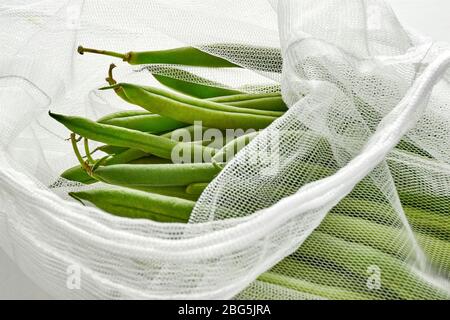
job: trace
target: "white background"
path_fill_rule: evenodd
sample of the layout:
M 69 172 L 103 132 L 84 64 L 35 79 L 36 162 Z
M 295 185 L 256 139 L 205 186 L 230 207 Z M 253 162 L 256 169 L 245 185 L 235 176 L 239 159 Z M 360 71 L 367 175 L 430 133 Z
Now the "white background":
M 423 34 L 428 35 L 437 40 L 450 42 L 450 21 L 449 17 L 450 7 L 450 0 L 385 0 L 390 3 L 404 25 L 411 27 Z M 38 288 L 26 277 L 23 274 L 4 253 L 0 249 L 0 299 L 46 299 L 51 297 Z

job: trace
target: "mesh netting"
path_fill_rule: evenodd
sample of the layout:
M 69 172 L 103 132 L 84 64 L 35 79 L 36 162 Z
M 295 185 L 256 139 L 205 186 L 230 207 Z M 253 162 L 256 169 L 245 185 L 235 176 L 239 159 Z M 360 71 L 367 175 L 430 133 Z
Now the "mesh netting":
M 110 1 L 47 1 L 32 2 L 8 1 L 0 9 L 0 43 L 5 44 L 0 55 L 0 144 L 2 151 L 0 158 L 0 244 L 25 272 L 54 296 L 75 298 L 188 298 L 293 299 L 449 299 L 450 255 L 450 126 L 449 47 L 404 30 L 384 1 L 374 0 L 192 1 Z M 47 110 L 93 118 L 130 107 L 108 91 L 98 92 L 111 60 L 105 57 L 75 56 L 78 44 L 125 52 L 191 45 L 247 68 L 221 70 L 167 66 L 131 67 L 124 64 L 117 69 L 117 79 L 155 85 L 150 73 L 250 92 L 281 92 L 289 110 L 260 134 L 232 160 L 202 194 L 188 224 L 163 224 L 150 221 L 118 218 L 68 200 L 67 191 L 84 187 L 57 178 L 61 171 L 76 163 L 66 139 L 67 131 L 47 116 Z M 70 289 L 66 283 L 70 266 L 81 268 L 81 289 Z

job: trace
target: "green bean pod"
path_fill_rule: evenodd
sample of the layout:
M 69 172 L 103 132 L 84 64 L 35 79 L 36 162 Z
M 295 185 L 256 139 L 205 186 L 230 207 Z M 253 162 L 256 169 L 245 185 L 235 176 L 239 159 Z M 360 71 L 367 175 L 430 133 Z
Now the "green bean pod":
M 93 176 L 98 179 L 106 183 L 124 186 L 151 186 L 155 187 L 170 186 L 185 186 L 192 183 L 210 181 L 218 174 L 219 170 L 213 165 L 209 163 L 193 163 L 189 164 L 157 164 L 143 165 L 122 164 L 99 167 L 93 171 Z
M 177 120 L 181 122 L 193 124 L 197 121 L 202 121 L 202 126 L 222 129 L 233 128 L 250 129 L 248 128 L 258 129 L 265 128 L 278 117 L 274 115 L 268 115 L 266 111 L 239 108 L 216 103 L 191 97 L 168 93 L 156 88 L 145 88 L 135 85 L 122 83 L 117 85 L 123 89 L 129 99 L 135 104 L 140 106 L 149 111 Z M 247 114 L 241 110 L 249 110 Z
M 192 66 L 209 67 L 221 68 L 226 67 L 238 67 L 237 65 L 222 58 L 205 52 L 193 47 L 182 47 L 173 49 L 137 52 L 131 51 L 124 54 L 111 51 L 86 48 L 79 46 L 78 49 L 78 53 L 83 54 L 87 52 L 116 57 L 132 65 L 147 64 L 175 64 Z
M 186 193 L 193 195 L 201 195 L 201 193 L 205 190 L 209 183 L 210 182 L 201 182 L 197 183 L 192 183 L 187 186 L 185 190 L 186 190 Z
M 333 210 L 333 212 L 343 215 L 355 216 L 366 220 L 370 220 L 376 222 L 381 221 L 385 224 L 390 225 L 395 224 L 399 219 L 398 215 L 390 205 L 375 202 L 370 200 L 358 199 L 352 198 L 351 196 L 343 199 Z M 403 210 L 409 222 L 415 230 L 446 241 L 450 241 L 450 218 L 447 216 L 441 215 L 422 209 L 409 206 L 403 206 Z
M 102 123 L 114 119 L 130 117 L 137 116 L 148 115 L 152 114 L 149 111 L 145 110 L 123 110 L 125 111 L 120 111 L 111 113 L 104 116 L 98 119 L 97 122 Z
M 218 151 L 212 159 L 212 163 L 225 163 L 231 160 L 236 154 L 253 140 L 258 134 L 258 132 L 250 132 L 252 133 L 245 134 L 234 139 L 228 143 L 221 149 Z
M 118 154 L 127 150 L 129 149 L 125 147 L 120 147 L 109 145 L 103 145 L 94 149 L 92 153 L 93 153 L 97 150 L 101 151 L 107 154 L 112 155 Z
M 176 160 L 171 158 L 176 156 L 184 161 L 192 161 L 196 162 L 209 161 L 211 156 L 215 153 L 215 150 L 201 145 L 180 142 L 176 142 L 170 139 L 134 130 L 98 123 L 81 117 L 61 115 L 49 112 L 50 116 L 65 126 L 70 130 L 85 138 L 112 145 L 140 150 L 145 152 L 165 159 Z M 172 153 L 176 151 L 176 155 Z
M 248 69 L 280 73 L 282 69 L 282 56 L 279 48 L 229 43 L 217 43 L 219 44 L 201 45 L 202 50 L 192 47 L 182 47 L 165 50 L 161 50 L 137 52 L 132 51 L 124 54 L 111 51 L 93 49 L 80 46 L 78 48 L 78 53 L 83 54 L 86 52 L 110 56 L 120 58 L 124 61 L 132 65 L 143 64 L 174 64 L 192 66 L 220 68 L 242 67 L 230 60 L 235 60 L 241 62 Z M 227 58 L 223 58 L 205 51 L 212 52 L 217 52 Z
M 412 246 L 405 231 L 401 229 L 372 222 L 363 219 L 335 214 L 329 214 L 323 221 L 317 230 L 318 230 L 345 240 L 369 246 L 403 260 L 407 260 L 410 256 L 414 249 Z M 438 268 L 450 274 L 450 243 L 420 233 L 416 233 L 417 240 L 432 263 Z
M 184 70 L 169 66 L 164 68 L 176 73 L 178 77 L 182 76 L 189 81 L 176 78 L 172 76 L 155 73 L 150 69 L 148 69 L 156 80 L 167 87 L 174 90 L 187 95 L 202 99 L 223 96 L 240 94 L 242 92 L 238 90 L 228 88 L 225 86 L 209 80 Z
M 409 267 L 406 263 L 378 250 L 365 245 L 346 241 L 318 231 L 314 231 L 306 240 L 299 249 L 299 254 L 304 257 L 317 258 L 325 261 L 329 261 L 341 267 L 362 277 L 367 277 L 367 271 L 369 266 L 376 266 L 382 270 L 382 286 L 393 292 L 402 299 L 449 299 L 448 294 L 432 285 L 426 280 L 414 275 Z
M 184 186 L 174 186 L 164 187 L 144 186 L 132 186 L 130 188 L 147 192 L 159 194 L 167 196 L 179 198 L 193 201 L 197 201 L 199 197 L 200 196 L 186 193 L 185 188 Z
M 128 162 L 128 164 L 167 164 L 172 163 L 170 160 L 150 155 Z
M 254 115 L 261 115 L 273 117 L 280 117 L 285 113 L 280 111 L 265 110 L 261 110 L 249 108 L 242 108 L 229 105 L 208 100 L 209 99 L 200 99 L 179 93 L 169 91 L 164 89 L 148 86 L 142 86 L 134 84 L 126 83 L 118 83 L 118 84 L 100 89 L 109 89 L 119 87 L 119 86 L 126 90 L 126 87 L 130 86 L 139 89 L 141 89 L 151 94 L 160 96 L 165 97 L 178 102 L 183 103 L 189 104 L 193 106 L 198 106 L 207 109 L 219 111 L 238 113 L 242 113 Z M 133 101 L 128 94 L 127 97 Z M 124 92 L 127 94 L 127 91 Z
M 278 285 L 299 291 L 299 292 L 312 294 L 321 297 L 336 300 L 373 300 L 374 298 L 370 295 L 336 287 L 318 284 L 314 282 L 285 275 L 269 271 L 262 274 L 258 277 L 258 280 L 268 283 Z
M 211 98 L 207 100 L 211 101 L 221 103 L 237 107 L 248 109 L 266 110 L 275 111 L 287 111 L 287 107 L 279 93 L 263 93 L 259 94 L 240 94 L 217 97 Z
M 145 132 L 157 134 L 169 131 L 187 126 L 187 124 L 165 117 L 161 116 L 157 114 L 147 114 L 145 115 L 140 115 L 124 117 L 120 117 L 106 120 L 98 121 L 97 122 L 101 123 L 140 131 Z
M 365 299 L 376 300 L 383 299 L 388 295 L 391 297 L 396 295 L 391 292 L 384 289 L 370 290 L 367 286 L 367 277 L 360 277 L 356 275 L 345 272 L 333 265 L 333 268 L 325 261 L 317 259 L 302 259 L 296 256 L 297 252 L 285 258 L 272 268 L 269 272 L 275 274 L 288 274 L 294 277 L 282 276 L 287 278 L 292 278 L 293 283 L 286 283 L 287 287 L 305 292 L 308 287 L 304 288 L 297 284 L 294 279 L 300 280 L 300 285 L 304 280 L 311 284 L 313 288 L 316 284 L 320 291 L 322 287 L 328 289 L 321 292 L 310 291 L 312 288 L 307 291 L 308 293 L 315 294 L 328 299 L 358 299 L 358 297 Z
M 106 166 L 116 164 L 127 163 L 140 158 L 147 156 L 148 154 L 140 150 L 134 149 L 127 149 L 120 153 L 110 156 L 101 164 Z M 97 180 L 93 178 L 79 165 L 78 165 L 64 171 L 60 176 L 65 179 L 78 182 L 85 184 L 91 184 L 97 182 Z
M 99 208 L 114 215 L 129 218 L 134 218 L 149 219 L 160 222 L 176 222 L 185 223 L 188 221 L 195 204 L 194 201 L 136 190 L 125 188 L 104 188 L 102 189 L 96 189 L 74 192 L 70 192 L 69 195 L 82 202 L 84 200 L 90 202 Z

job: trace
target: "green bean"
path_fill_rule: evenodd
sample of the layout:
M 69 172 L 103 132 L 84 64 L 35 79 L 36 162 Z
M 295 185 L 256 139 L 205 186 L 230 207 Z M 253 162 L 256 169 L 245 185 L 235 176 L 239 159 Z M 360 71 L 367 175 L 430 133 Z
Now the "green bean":
M 93 176 L 98 179 L 106 183 L 124 186 L 185 186 L 197 182 L 211 181 L 219 172 L 211 163 L 193 163 L 191 164 L 151 164 L 147 165 L 143 164 L 139 165 L 126 164 L 122 164 L 99 167 L 93 171 Z
M 175 160 L 171 158 L 174 156 L 180 157 L 177 160 L 201 162 L 203 160 L 208 161 L 210 156 L 214 154 L 215 150 L 204 146 L 180 142 L 176 142 L 167 138 L 129 129 L 98 123 L 81 117 L 61 115 L 49 112 L 50 116 L 65 126 L 70 130 L 80 135 L 89 139 L 112 145 L 131 148 L 143 151 L 157 156 L 162 158 Z M 172 154 L 175 150 L 179 153 Z
M 351 196 L 343 199 L 332 211 L 341 214 L 355 216 L 378 223 L 381 222 L 391 225 L 399 221 L 399 217 L 395 211 L 390 205 L 368 200 L 351 198 Z M 433 213 L 422 209 L 409 206 L 402 206 L 403 210 L 409 222 L 416 229 L 423 233 L 426 233 L 434 237 L 449 241 L 450 241 L 450 219 L 449 217 Z
M 213 129 L 196 124 L 185 127 L 181 128 L 162 134 L 161 133 L 161 137 L 166 137 L 178 142 L 191 142 L 200 141 L 205 138 L 205 134 L 210 130 L 218 130 L 222 136 L 223 132 L 217 129 Z
M 232 60 L 250 70 L 257 70 L 261 71 L 281 73 L 282 69 L 282 56 L 280 48 L 230 43 L 218 43 L 216 44 L 206 45 L 202 46 L 203 49 L 210 52 L 220 52 L 221 56 L 229 60 Z
M 405 260 L 409 258 L 414 249 L 405 230 L 375 223 L 355 217 L 351 217 L 335 214 L 329 214 L 322 222 L 317 230 L 336 236 L 344 240 L 366 245 L 394 256 L 400 259 Z M 416 233 L 417 240 L 432 263 L 450 274 L 450 243 L 420 233 Z
M 93 153 L 97 150 L 98 150 L 110 155 L 118 154 L 127 150 L 129 149 L 125 147 L 120 147 L 109 145 L 102 145 L 93 150 L 92 154 Z
M 198 200 L 199 195 L 194 195 L 186 193 L 185 188 L 184 186 L 175 186 L 163 187 L 141 186 L 132 186 L 130 188 L 147 192 L 159 194 L 167 196 L 179 198 L 194 201 Z
M 88 174 L 86 172 L 80 165 L 76 165 L 76 166 L 70 168 L 66 170 L 59 175 L 66 180 L 78 182 L 84 184 L 90 184 L 95 183 L 98 181 L 94 179 Z
M 331 288 L 327 295 L 320 294 L 320 296 L 330 299 L 345 299 L 332 289 L 343 290 L 345 292 L 363 296 L 367 299 L 383 299 L 387 296 L 394 296 L 393 293 L 384 289 L 370 290 L 367 286 L 367 277 L 361 277 L 344 271 L 336 266 L 324 261 L 317 259 L 302 259 L 296 256 L 297 252 L 285 258 L 272 268 L 269 272 L 277 274 L 287 274 L 300 280 L 300 279 L 322 286 Z M 351 297 L 351 296 L 345 298 L 347 299 Z
M 362 277 L 367 277 L 367 271 L 369 266 L 377 266 L 382 272 L 382 285 L 403 299 L 448 299 L 448 294 L 433 286 L 427 281 L 413 274 L 407 264 L 389 255 L 371 247 L 356 243 L 349 242 L 315 230 L 306 240 L 299 249 L 299 254 L 304 257 L 317 258 L 325 261 L 329 261 L 341 267 Z
M 106 188 L 102 189 L 96 189 L 74 192 L 70 192 L 69 195 L 82 202 L 84 200 L 90 202 L 99 208 L 114 215 L 129 218 L 142 218 L 162 222 L 187 222 L 194 206 L 196 202 L 183 199 L 126 188 Z
M 207 100 L 211 101 L 221 103 L 242 108 L 276 111 L 286 111 L 287 107 L 279 93 L 267 93 L 265 94 L 240 94 L 211 98 Z
M 278 285 L 302 292 L 311 294 L 325 298 L 339 300 L 372 300 L 373 296 L 367 294 L 351 291 L 347 289 L 319 284 L 306 280 L 269 271 L 262 274 L 258 277 L 258 280 L 268 283 Z
M 141 115 L 125 117 L 116 118 L 97 122 L 101 123 L 136 130 L 144 132 L 152 133 L 157 134 L 164 132 L 170 131 L 176 129 L 187 126 L 187 124 L 165 117 L 161 116 L 157 114 L 149 114 L 145 115 Z
M 185 127 L 181 128 L 159 135 L 162 137 L 168 138 L 178 142 L 187 142 L 196 143 L 204 145 L 210 144 L 210 141 L 206 141 L 202 140 L 204 134 L 209 128 L 198 126 L 200 125 L 192 125 Z M 135 164 L 170 163 L 170 161 L 166 159 L 159 158 L 154 156 L 145 156 L 145 157 L 130 161 L 125 163 Z M 121 153 L 129 149 L 125 147 L 120 147 L 109 145 L 98 146 L 95 150 L 99 150 L 108 154 L 112 155 Z M 198 130 L 197 132 L 194 130 Z
M 110 64 L 109 70 L 108 72 L 108 76 L 105 80 L 110 84 L 108 85 L 114 85 L 117 83 L 114 79 L 112 70 L 116 67 L 114 64 Z M 123 89 L 121 88 L 114 88 L 115 93 L 124 100 L 130 103 L 131 103 L 128 98 L 123 91 Z
M 106 166 L 116 164 L 127 163 L 140 158 L 147 156 L 148 154 L 140 150 L 134 149 L 128 149 L 122 152 L 111 156 L 105 159 L 102 164 Z M 78 165 L 64 171 L 60 176 L 65 179 L 78 182 L 85 184 L 91 184 L 97 182 L 97 180 L 93 179 L 83 168 L 82 166 Z
M 124 54 L 111 51 L 93 49 L 80 46 L 78 48 L 78 53 L 83 54 L 86 52 L 110 56 L 120 58 L 124 61 L 132 65 L 143 64 L 177 64 L 193 66 L 213 67 L 217 68 L 226 67 L 238 67 L 237 65 L 222 58 L 210 54 L 193 47 L 184 47 L 165 50 L 161 50 L 137 52 L 132 51 Z
M 185 190 L 186 190 L 186 193 L 194 195 L 201 195 L 201 193 L 205 190 L 209 183 L 210 182 L 201 182 L 197 183 L 192 183 L 187 186 Z
M 243 92 L 237 90 L 228 88 L 221 84 L 209 80 L 196 75 L 187 71 L 170 66 L 163 68 L 163 70 L 169 70 L 171 74 L 175 73 L 179 77 L 190 80 L 182 80 L 171 75 L 157 73 L 148 68 L 148 71 L 152 73 L 153 77 L 159 82 L 169 88 L 184 94 L 202 99 L 223 96 L 239 94 Z M 162 68 L 158 65 L 158 73 Z
M 246 109 L 233 107 L 191 97 L 166 92 L 162 95 L 163 90 L 152 88 L 145 88 L 130 84 L 121 83 L 119 84 L 124 90 L 128 98 L 135 104 L 140 106 L 149 111 L 186 123 L 192 124 L 196 121 L 202 121 L 203 125 L 207 127 L 218 128 L 222 129 L 233 128 L 250 129 L 248 128 L 258 129 L 265 128 L 276 119 L 276 116 L 257 114 L 266 111 Z M 253 113 L 243 113 L 242 110 L 249 110 Z
M 202 50 L 192 47 L 183 47 L 165 50 L 161 50 L 138 52 L 119 53 L 111 51 L 92 49 L 79 46 L 78 51 L 81 55 L 86 52 L 110 56 L 120 58 L 124 61 L 130 64 L 174 64 L 191 66 L 210 67 L 220 68 L 225 67 L 240 67 L 239 63 L 243 65 L 248 69 L 280 73 L 282 69 L 282 57 L 280 48 L 256 46 L 240 44 L 226 43 L 213 44 L 200 46 Z M 219 52 L 224 58 L 205 52 Z M 230 61 L 235 59 L 238 63 Z
M 171 99 L 178 102 L 200 107 L 206 109 L 229 112 L 238 113 L 243 113 L 255 115 L 261 115 L 273 117 L 277 117 L 282 116 L 285 112 L 278 111 L 266 110 L 262 110 L 247 108 L 242 108 L 229 105 L 212 101 L 205 99 L 200 99 L 179 93 L 169 91 L 164 89 L 148 86 L 143 86 L 134 84 L 126 83 L 119 83 L 112 86 L 100 88 L 100 90 L 106 89 L 110 89 L 118 86 L 122 86 L 129 100 L 134 101 L 127 92 L 134 88 L 131 92 L 133 92 L 137 89 L 143 90 L 150 94 Z
M 221 163 L 230 161 L 236 154 L 253 140 L 258 134 L 258 132 L 252 132 L 245 134 L 236 138 L 228 143 L 221 149 L 216 153 L 212 159 L 212 163 Z
M 149 111 L 145 110 L 126 110 L 124 111 L 120 111 L 109 114 L 102 117 L 97 120 L 97 122 L 102 123 L 106 122 L 113 119 L 123 118 L 137 116 L 148 115 L 152 114 Z
M 165 164 L 172 163 L 170 160 L 161 158 L 154 156 L 150 155 L 148 156 L 147 156 L 128 162 L 128 164 Z

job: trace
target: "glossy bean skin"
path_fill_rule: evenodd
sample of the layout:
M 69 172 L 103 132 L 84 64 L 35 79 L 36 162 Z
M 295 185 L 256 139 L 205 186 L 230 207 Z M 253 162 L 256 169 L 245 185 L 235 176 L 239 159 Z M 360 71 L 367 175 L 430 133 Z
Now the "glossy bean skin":
M 247 129 L 251 128 L 256 129 L 260 129 L 266 127 L 278 117 L 251 113 L 235 112 L 238 109 L 244 109 L 219 104 L 203 100 L 185 96 L 180 99 L 160 95 L 160 90 L 149 91 L 139 86 L 128 84 L 117 84 L 124 89 L 128 98 L 135 104 L 140 106 L 149 111 L 177 120 L 181 122 L 193 124 L 197 121 L 202 121 L 202 126 L 222 129 L 233 128 Z M 217 108 L 207 108 L 212 106 Z M 195 101 L 190 100 L 195 99 Z
M 209 100 L 215 102 L 221 103 L 237 107 L 249 109 L 265 110 L 276 111 L 287 111 L 288 108 L 282 99 L 281 95 L 277 93 L 272 93 L 268 94 L 240 94 L 221 97 L 210 98 Z
M 138 165 L 128 164 L 122 164 L 99 167 L 93 172 L 93 176 L 103 182 L 127 187 L 142 186 L 162 187 L 171 186 L 185 186 L 197 182 L 211 181 L 220 171 L 213 165 L 209 163 L 192 163 L 190 164 L 142 164 Z
M 124 117 L 115 118 L 101 121 L 96 121 L 100 123 L 141 131 L 145 132 L 157 134 L 188 126 L 187 124 L 165 117 L 155 114 L 148 114 L 144 115 L 139 115 Z
M 100 209 L 117 216 L 129 218 L 148 219 L 160 222 L 175 222 L 186 223 L 189 219 L 191 213 L 195 205 L 194 201 L 167 196 L 159 194 L 126 188 L 102 188 L 68 193 L 69 195 L 82 202 L 84 200 L 90 202 Z
M 146 153 L 152 154 L 159 157 L 172 160 L 172 153 L 175 148 L 180 150 L 180 157 L 189 158 L 193 161 L 199 161 L 208 160 L 208 155 L 213 155 L 216 150 L 199 145 L 180 142 L 176 142 L 170 139 L 134 130 L 98 123 L 85 118 L 73 116 L 68 116 L 52 113 L 50 111 L 49 115 L 75 133 L 88 139 L 97 141 L 111 145 L 141 150 Z

